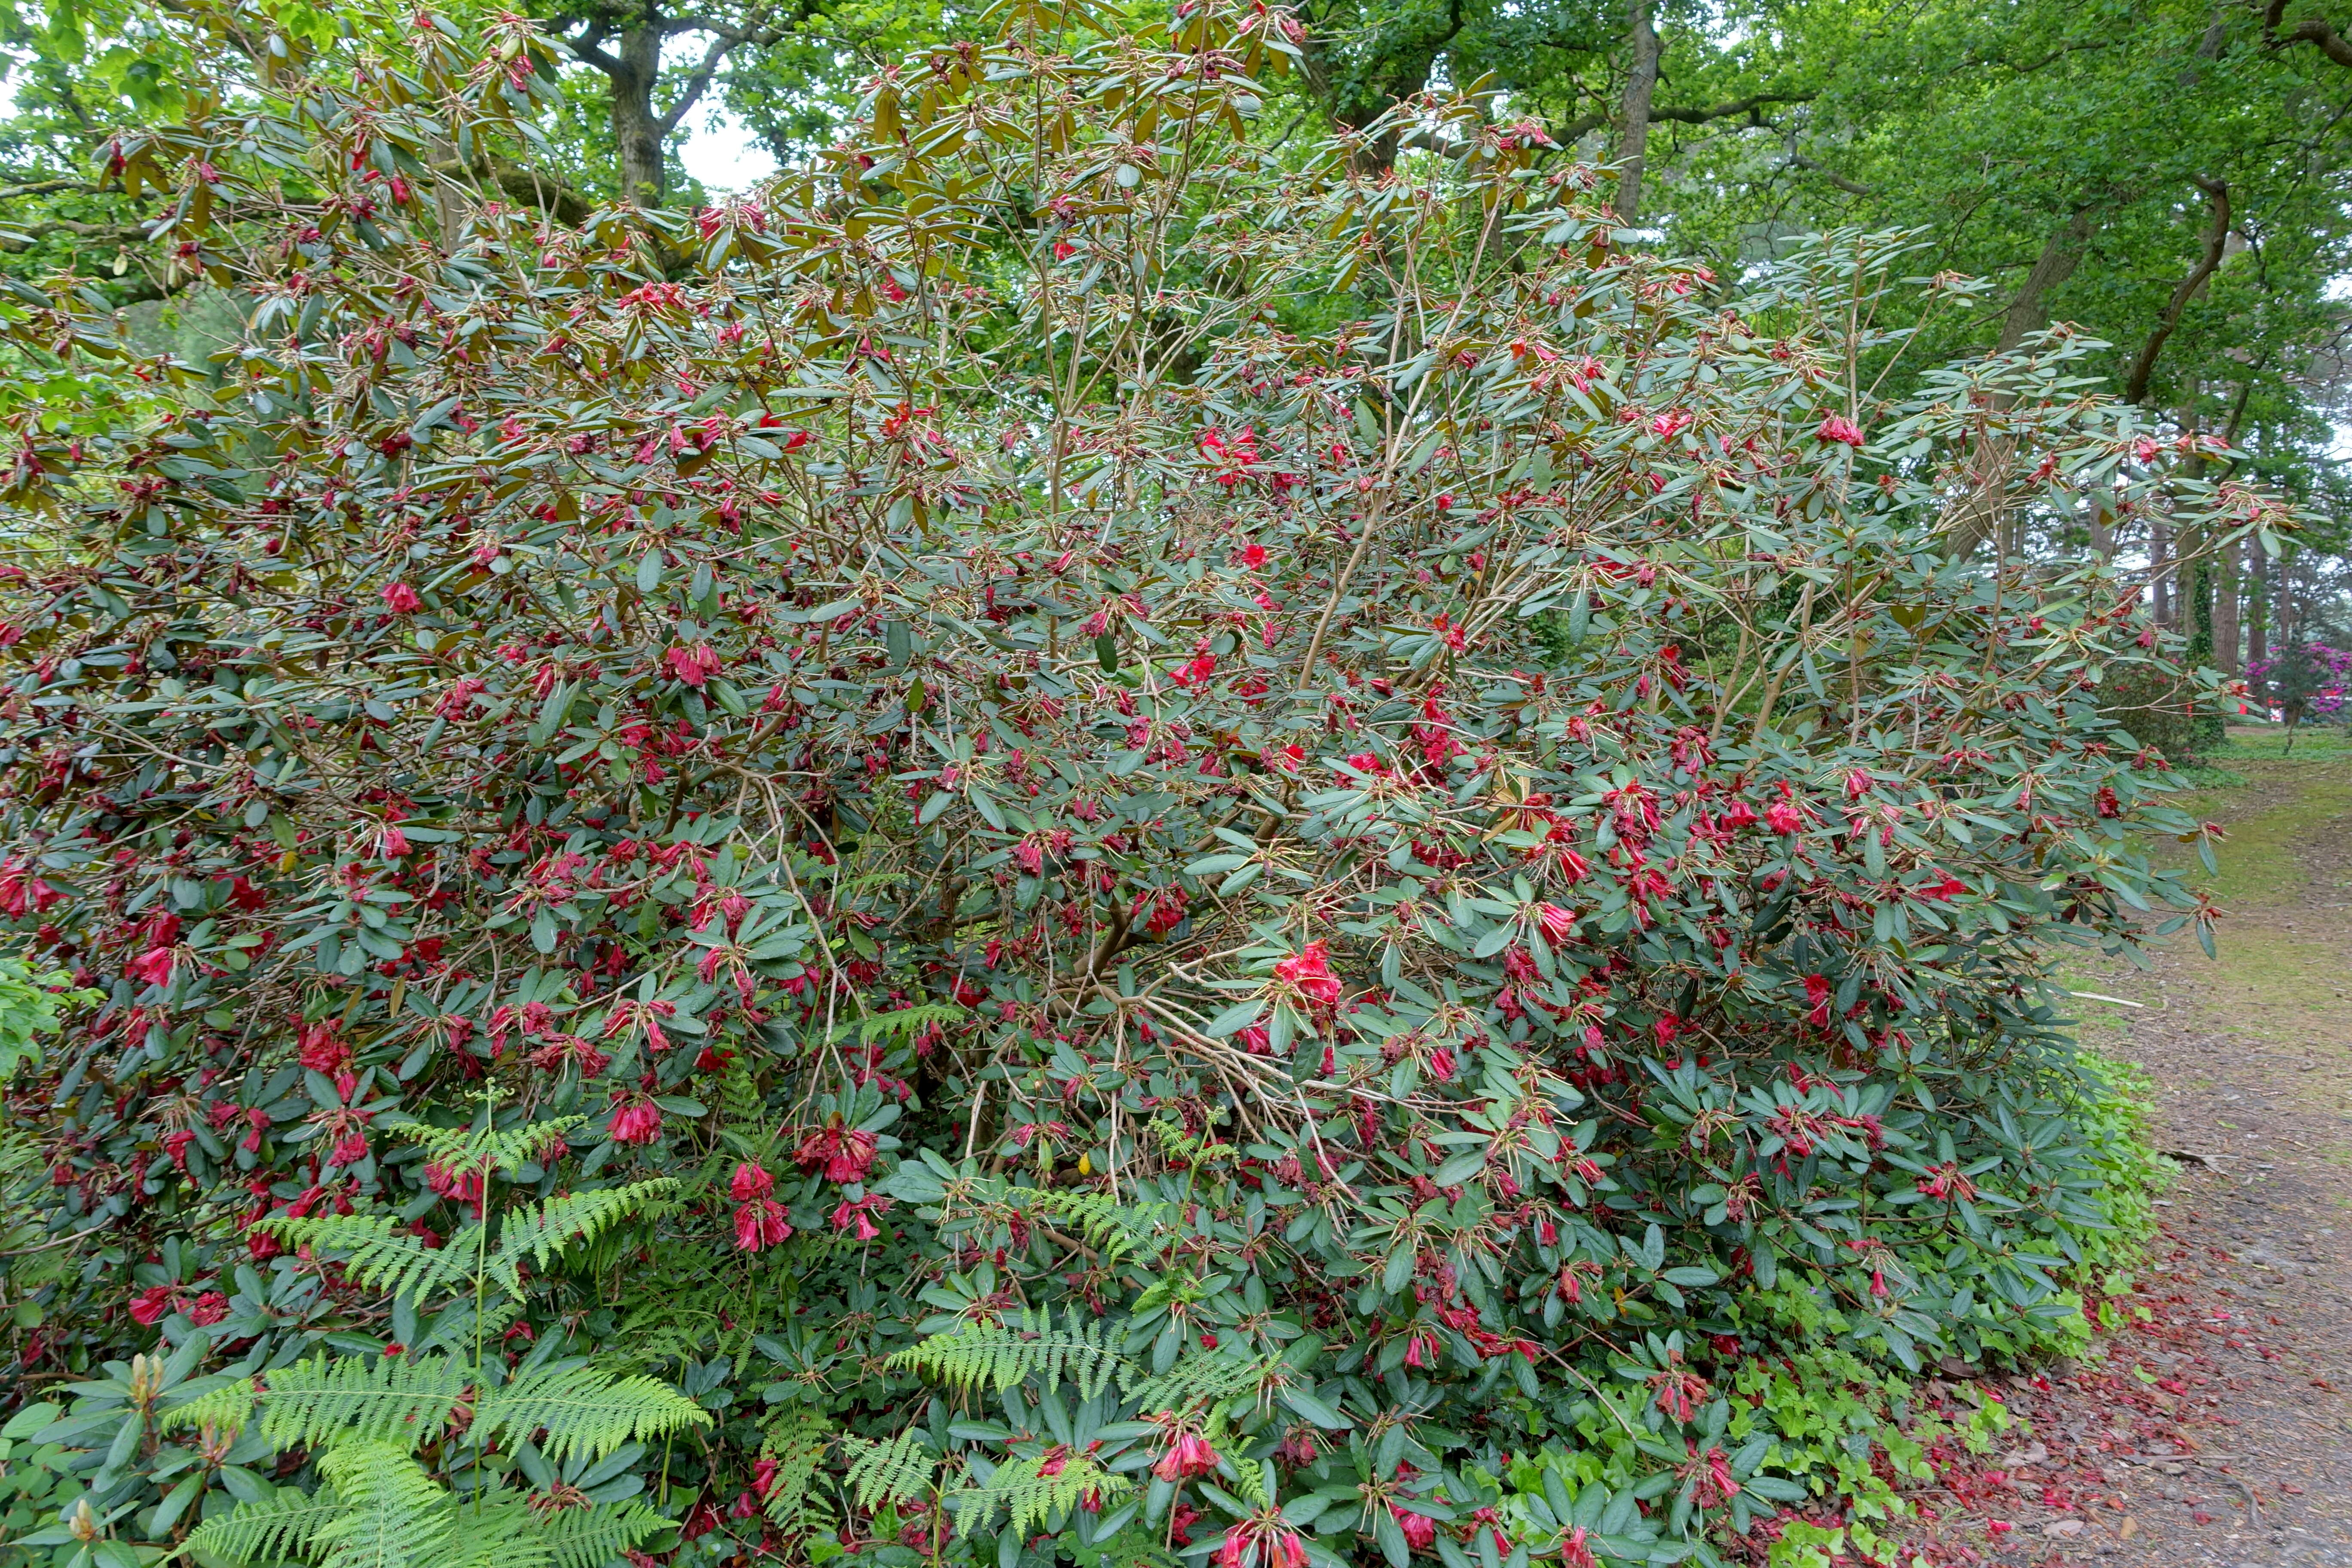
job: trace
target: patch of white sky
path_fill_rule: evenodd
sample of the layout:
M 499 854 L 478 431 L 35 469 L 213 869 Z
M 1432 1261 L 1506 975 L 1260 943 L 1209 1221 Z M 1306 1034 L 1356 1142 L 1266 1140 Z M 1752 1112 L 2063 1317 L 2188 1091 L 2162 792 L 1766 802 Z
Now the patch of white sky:
M 688 117 L 685 137 L 677 151 L 682 170 L 713 194 L 740 192 L 775 173 L 779 165 L 765 145 L 725 111 L 723 107 L 713 103 Z

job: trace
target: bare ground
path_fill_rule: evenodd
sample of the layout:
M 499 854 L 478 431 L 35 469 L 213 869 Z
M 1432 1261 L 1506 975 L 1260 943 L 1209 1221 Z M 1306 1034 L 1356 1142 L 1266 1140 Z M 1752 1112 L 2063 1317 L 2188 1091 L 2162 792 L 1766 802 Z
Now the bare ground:
M 2116 1303 L 2129 1325 L 2100 1335 L 2084 1362 L 2028 1377 L 1935 1383 L 1932 1395 L 1951 1405 L 1999 1396 L 2024 1423 L 1990 1457 L 1947 1456 L 1935 1486 L 1917 1494 L 1928 1562 L 2138 1568 L 2352 1568 L 2352 757 L 2226 762 L 2248 784 L 2209 792 L 2192 804 L 2233 831 L 2216 889 L 2230 910 L 2217 963 L 2187 941 L 2173 944 L 2150 971 L 2093 963 L 2073 972 L 2077 987 L 2142 1005 L 2084 999 L 2087 1041 L 2148 1071 L 2156 1091 L 2158 1143 L 2183 1165 L 2146 1265 Z

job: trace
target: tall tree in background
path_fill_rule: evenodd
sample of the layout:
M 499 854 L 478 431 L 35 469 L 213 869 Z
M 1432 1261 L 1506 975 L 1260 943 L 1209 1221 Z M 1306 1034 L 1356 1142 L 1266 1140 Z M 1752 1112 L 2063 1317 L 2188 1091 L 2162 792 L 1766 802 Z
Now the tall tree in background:
M 574 58 L 601 75 L 607 86 L 611 136 L 617 159 L 620 188 L 627 200 L 659 206 L 667 192 L 667 146 L 706 95 L 727 61 L 740 51 L 774 44 L 815 10 L 814 0 L 748 0 L 678 12 L 656 0 L 588 0 L 587 4 L 561 6 L 550 17 L 551 31 L 567 44 Z M 665 50 L 673 44 L 684 45 L 687 61 L 665 72 Z

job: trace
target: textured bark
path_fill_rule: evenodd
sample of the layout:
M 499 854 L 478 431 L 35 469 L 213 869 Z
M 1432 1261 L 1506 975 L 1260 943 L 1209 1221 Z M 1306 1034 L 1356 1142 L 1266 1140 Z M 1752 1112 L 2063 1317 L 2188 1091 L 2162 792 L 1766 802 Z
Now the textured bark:
M 2240 545 L 2233 542 L 2224 547 L 2214 568 L 2215 594 L 2212 624 L 2217 667 L 2231 676 L 2242 674 L 2242 641 Z
M 668 16 L 655 0 L 615 10 L 607 6 L 564 16 L 556 25 L 577 58 L 606 77 L 609 89 L 609 111 L 625 199 L 645 205 L 660 205 L 667 194 L 666 142 L 700 101 L 727 57 L 742 47 L 774 43 L 814 9 L 814 0 L 799 0 L 782 13 L 739 25 L 719 16 Z M 686 33 L 709 35 L 702 57 L 688 72 L 677 100 L 665 111 L 656 107 L 665 42 Z
M 2016 348 L 2024 337 L 2048 324 L 2047 295 L 2076 268 L 2096 225 L 2087 207 L 2076 212 L 2051 236 L 2006 310 L 1994 353 L 2006 353 Z M 1956 559 L 1970 555 L 2003 524 L 1997 495 L 1983 493 L 1979 487 L 1951 510 L 1945 531 L 1946 551 Z M 2095 512 L 2091 525 L 2095 550 L 2106 539 L 2103 554 L 2113 549 L 2106 520 Z
M 1791 153 L 1790 159 L 1790 166 L 1816 174 L 1837 190 L 1860 197 L 1870 197 L 1876 194 L 1873 188 L 1846 177 L 1836 171 L 1803 154 Z
M 2115 544 L 2112 514 L 2104 498 L 2094 497 L 2088 509 L 2087 521 L 2090 547 L 2095 555 L 2104 560 L 2113 558 Z
M 666 174 L 663 142 L 666 130 L 654 107 L 654 91 L 659 77 L 662 35 L 655 26 L 640 26 L 623 31 L 611 56 L 614 63 L 605 70 L 611 88 L 611 121 L 620 167 L 622 191 L 627 198 L 646 205 L 659 205 L 665 193 Z
M 2065 223 L 2053 231 L 2004 313 L 1995 353 L 2010 353 L 2027 336 L 2048 326 L 2047 295 L 2068 279 L 2080 264 L 2097 223 L 2087 206 L 2075 212 Z
M 1646 147 L 1657 79 L 1660 47 L 1651 16 L 1651 0 L 1627 0 L 1631 59 L 1622 99 L 1619 147 L 1620 170 L 1614 208 L 1621 222 L 1631 224 L 1638 221 L 1646 159 Z
M 2189 303 L 2196 298 L 2223 259 L 2231 228 L 2231 208 L 2227 183 L 2198 176 L 2193 183 L 2208 196 L 2210 216 L 2200 257 L 2176 289 L 2133 363 L 2123 393 L 2124 402 L 2136 405 L 2146 401 L 2158 359 Z
M 2175 607 L 2171 573 L 2170 531 L 2164 522 L 2152 521 L 2150 524 L 2150 570 L 2154 618 L 2159 626 L 2169 627 L 2176 624 Z
M 2255 668 L 2268 659 L 2270 563 L 2266 554 L 2258 548 L 2252 552 L 2248 597 L 2246 649 L 2248 668 Z M 2256 690 L 2259 695 L 2263 689 L 2257 681 Z
M 2270 48 L 2276 50 L 2302 43 L 2311 44 L 2326 58 L 2339 67 L 2352 69 L 2352 41 L 2347 41 L 2326 20 L 2316 17 L 2301 18 L 2293 26 L 2281 30 L 2286 0 L 2271 0 L 2264 13 L 2264 37 Z

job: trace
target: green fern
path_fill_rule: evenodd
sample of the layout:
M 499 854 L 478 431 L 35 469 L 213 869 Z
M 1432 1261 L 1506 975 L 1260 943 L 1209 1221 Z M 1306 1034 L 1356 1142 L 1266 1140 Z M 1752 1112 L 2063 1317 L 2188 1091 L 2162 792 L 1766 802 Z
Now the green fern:
M 503 1129 L 483 1125 L 480 1121 L 456 1128 L 443 1128 L 415 1121 L 393 1122 L 389 1129 L 396 1136 L 425 1148 L 431 1162 L 462 1173 L 497 1171 L 510 1175 L 536 1159 L 541 1150 L 589 1120 L 581 1114 L 512 1124 Z
M 338 1518 L 320 1528 L 315 1540 L 325 1563 L 338 1568 L 381 1564 L 434 1563 L 444 1559 L 457 1523 L 456 1498 L 426 1474 L 405 1447 L 365 1441 L 335 1448 L 321 1457 L 319 1467 L 345 1507 Z
M 1002 1197 L 1031 1216 L 1056 1220 L 1078 1231 L 1080 1237 L 1103 1253 L 1106 1263 L 1145 1247 L 1173 1205 L 1164 1203 L 1122 1204 L 1109 1194 L 1079 1188 L 1036 1188 L 1007 1187 Z
M 326 1484 L 311 1498 L 288 1489 L 205 1521 L 189 1539 L 190 1549 L 211 1558 L 243 1563 L 272 1563 L 292 1559 L 328 1568 L 600 1568 L 658 1533 L 670 1522 L 636 1500 L 540 1512 L 524 1495 L 500 1487 L 462 1500 L 442 1487 L 401 1446 L 369 1440 L 341 1444 L 321 1454 L 319 1464 Z
M 912 1370 L 961 1390 L 986 1385 L 1000 1393 L 1035 1374 L 1050 1388 L 1066 1378 L 1088 1399 L 1100 1393 L 1125 1361 L 1115 1346 L 1121 1337 L 1107 1323 L 1086 1323 L 1075 1305 L 1067 1311 L 1064 1329 L 1055 1330 L 1050 1311 L 1025 1309 L 1018 1317 L 1003 1323 L 971 1322 L 928 1338 L 891 1357 L 888 1365 Z
M 1057 1474 L 1043 1474 L 1046 1456 L 1032 1456 L 1008 1460 L 980 1486 L 962 1489 L 952 1495 L 960 1535 L 973 1535 L 1003 1510 L 1009 1510 L 1011 1528 L 1016 1535 L 1026 1537 L 1034 1528 L 1074 1506 L 1090 1492 L 1099 1492 L 1106 1500 L 1133 1485 L 1127 1476 L 1110 1473 L 1090 1458 L 1061 1451 Z
M 261 1223 L 286 1242 L 340 1256 L 348 1277 L 399 1298 L 458 1297 L 405 1357 L 312 1359 L 215 1390 L 167 1415 L 166 1425 L 242 1428 L 258 1406 L 260 1429 L 275 1447 L 311 1449 L 325 1483 L 314 1498 L 279 1492 L 205 1522 L 191 1545 L 223 1561 L 274 1563 L 294 1558 L 327 1568 L 600 1568 L 669 1525 L 640 1501 L 554 1509 L 498 1485 L 460 1500 L 415 1462 L 415 1450 L 445 1436 L 467 1388 L 478 1391 L 467 1434 L 478 1462 L 493 1444 L 533 1442 L 557 1464 L 604 1458 L 628 1444 L 710 1424 L 708 1413 L 656 1378 L 604 1372 L 579 1360 L 534 1368 L 491 1386 L 480 1348 L 521 1310 L 527 1272 L 656 1206 L 674 1183 L 653 1182 L 553 1197 L 464 1226 L 445 1248 L 429 1248 L 388 1214 L 269 1219 Z M 495 1128 L 492 1105 L 474 1125 L 450 1130 L 405 1121 L 393 1130 L 453 1170 L 515 1173 L 581 1118 Z
M 520 1266 L 527 1258 L 542 1268 L 550 1258 L 573 1244 L 591 1243 L 612 1226 L 657 1210 L 660 1197 L 676 1188 L 675 1181 L 660 1179 L 561 1195 L 512 1208 L 503 1216 L 498 1244 L 488 1262 L 492 1277 L 511 1290 L 520 1292 Z
M 404 1447 L 363 1441 L 335 1450 L 321 1458 L 320 1468 L 328 1483 L 309 1500 L 285 1491 L 205 1521 L 189 1540 L 194 1551 L 236 1562 L 272 1562 L 292 1557 L 333 1568 L 388 1568 L 394 1564 L 438 1564 L 445 1560 L 457 1513 L 454 1497 L 433 1481 Z
M 914 1005 L 838 1024 L 834 1028 L 832 1037 L 837 1041 L 855 1037 L 866 1045 L 889 1039 L 908 1040 L 931 1025 L 944 1026 L 968 1016 L 968 1009 L 951 1003 L 935 1003 Z
M 1234 1152 L 1233 1146 L 1209 1139 L 1206 1135 L 1197 1138 L 1187 1133 L 1180 1124 L 1167 1121 L 1155 1121 L 1145 1125 L 1145 1131 L 1171 1160 L 1196 1168 L 1218 1159 L 1230 1157 Z
M 1122 1377 L 1122 1389 L 1129 1404 L 1139 1413 L 1186 1413 L 1207 1402 L 1223 1402 L 1245 1393 L 1255 1393 L 1283 1363 L 1281 1354 L 1258 1359 L 1238 1360 L 1223 1354 L 1202 1353 L 1184 1357 L 1163 1373 L 1148 1376 L 1136 1375 L 1137 1368 Z
M 257 1224 L 289 1246 L 339 1254 L 345 1271 L 359 1284 L 420 1302 L 453 1290 L 472 1296 L 486 1281 L 519 1296 L 523 1289 L 522 1267 L 526 1260 L 543 1268 L 549 1259 L 572 1245 L 589 1242 L 620 1221 L 651 1212 L 676 1183 L 664 1179 L 562 1195 L 514 1207 L 499 1218 L 497 1244 L 485 1247 L 481 1223 L 466 1224 L 440 1248 L 430 1247 L 394 1215 L 381 1214 L 306 1216 L 272 1215 Z
M 584 1363 L 561 1363 L 525 1373 L 481 1395 L 471 1435 L 484 1445 L 501 1436 L 518 1440 L 534 1436 L 541 1450 L 559 1465 L 582 1457 L 602 1458 L 630 1441 L 646 1441 L 712 1421 L 708 1412 L 658 1379 L 643 1375 L 616 1377 Z
M 615 1503 L 562 1510 L 545 1517 L 538 1533 L 540 1542 L 548 1551 L 551 1568 L 602 1568 L 670 1525 L 656 1510 L 635 1499 Z
M 788 1300 L 803 1269 L 796 1255 L 778 1250 L 764 1254 L 715 1253 L 706 1245 L 656 1238 L 644 1245 L 645 1258 L 629 1265 L 633 1304 L 610 1339 L 618 1357 L 633 1367 L 653 1370 L 677 1360 L 707 1360 L 724 1355 L 738 1361 L 755 1352 L 755 1337 L 771 1331 L 781 1303 Z M 601 1242 L 583 1249 L 593 1256 L 603 1246 Z
M 293 1248 L 308 1246 L 317 1254 L 335 1253 L 352 1281 L 394 1297 L 408 1297 L 420 1301 L 474 1283 L 478 1225 L 465 1226 L 446 1247 L 430 1248 L 395 1216 L 380 1213 L 296 1217 L 279 1215 L 257 1220 L 257 1226 Z
M 405 1453 L 442 1435 L 472 1378 L 467 1367 L 450 1356 L 331 1360 L 322 1353 L 268 1374 L 266 1394 L 249 1378 L 219 1389 L 163 1416 L 166 1428 L 190 1428 L 210 1421 L 223 1430 L 242 1429 L 257 1398 L 262 1403 L 261 1431 L 276 1447 L 322 1448 L 359 1444 L 395 1445 Z
M 832 1438 L 834 1429 L 823 1417 L 809 1410 L 793 1411 L 771 1424 L 761 1453 L 776 1465 L 762 1505 L 765 1515 L 784 1534 L 803 1535 L 831 1524 L 830 1512 L 811 1488 Z
M 883 1505 L 928 1497 L 941 1458 L 923 1429 L 912 1428 L 881 1443 L 854 1436 L 844 1437 L 844 1446 L 853 1453 L 844 1476 L 858 1508 L 870 1510 Z
M 522 1315 L 526 1303 L 520 1297 L 484 1300 L 478 1313 L 472 1298 L 460 1296 L 436 1316 L 421 1340 L 409 1345 L 409 1353 L 419 1354 L 437 1350 L 468 1353 L 473 1344 L 497 1342 L 511 1324 Z
M 229 1561 L 273 1563 L 288 1560 L 310 1560 L 318 1549 L 321 1531 L 344 1516 L 347 1508 L 331 1485 L 307 1496 L 292 1487 L 283 1488 L 266 1499 L 246 1502 L 230 1512 L 205 1521 L 190 1539 L 192 1548 Z

